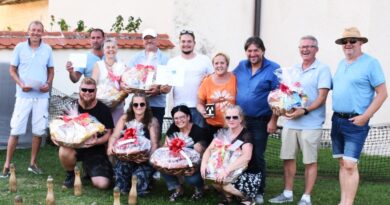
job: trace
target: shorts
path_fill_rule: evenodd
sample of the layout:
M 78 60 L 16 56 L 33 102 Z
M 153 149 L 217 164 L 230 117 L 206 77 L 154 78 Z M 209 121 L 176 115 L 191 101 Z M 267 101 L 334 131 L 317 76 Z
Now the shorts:
M 355 125 L 347 118 L 343 118 L 334 114 L 332 117 L 332 127 L 331 132 L 332 146 L 333 158 L 341 158 L 353 161 L 358 162 L 362 150 L 370 128 L 368 122 L 363 126 L 359 126 Z
M 76 150 L 76 155 L 77 161 L 81 161 L 84 169 L 88 175 L 88 176 L 93 177 L 101 176 L 107 178 L 111 180 L 113 176 L 113 169 L 108 157 L 105 152 L 105 149 L 95 149 L 99 147 L 91 147 L 93 148 L 77 149 Z
M 48 110 L 49 98 L 16 98 L 14 109 L 10 123 L 11 128 L 10 135 L 13 136 L 17 136 L 22 135 L 26 133 L 27 124 L 29 116 L 32 110 L 32 121 L 31 119 L 32 127 L 32 132 L 33 136 L 42 137 L 46 135 L 46 129 L 48 126 L 48 117 L 49 115 Z
M 322 129 L 315 129 L 311 130 L 305 129 L 306 130 L 297 129 L 283 128 L 282 133 L 282 143 L 280 155 L 280 158 L 284 160 L 295 159 L 299 149 L 302 151 L 303 159 L 303 163 L 306 164 L 316 163 L 318 158 L 318 152 L 320 144 L 322 133 Z

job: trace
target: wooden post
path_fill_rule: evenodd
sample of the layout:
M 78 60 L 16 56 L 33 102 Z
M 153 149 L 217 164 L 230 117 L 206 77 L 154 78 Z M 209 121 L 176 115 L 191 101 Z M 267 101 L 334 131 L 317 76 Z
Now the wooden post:
M 116 187 L 114 188 L 113 197 L 114 195 L 114 200 L 113 205 L 118 205 L 122 204 L 120 202 L 120 192 L 118 187 Z
M 75 174 L 74 189 L 74 195 L 77 196 L 81 196 L 82 194 L 82 184 L 80 176 L 80 171 L 78 167 L 76 166 L 74 170 Z
M 132 177 L 131 183 L 131 187 L 128 198 L 128 205 L 136 205 L 137 203 L 137 178 L 134 174 Z
M 55 205 L 55 200 L 53 188 L 53 179 L 49 174 L 47 181 L 47 190 L 48 188 L 47 192 L 46 201 L 46 205 Z
M 10 166 L 10 171 L 9 186 L 9 191 L 12 192 L 16 192 L 17 190 L 17 186 L 16 173 L 15 173 L 16 171 L 14 166 L 15 165 L 11 163 Z

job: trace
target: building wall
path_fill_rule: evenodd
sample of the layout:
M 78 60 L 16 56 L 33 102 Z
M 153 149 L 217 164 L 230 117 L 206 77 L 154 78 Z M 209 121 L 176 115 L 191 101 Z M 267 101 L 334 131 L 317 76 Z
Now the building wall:
M 45 22 L 49 19 L 48 12 L 48 0 L 40 0 L 42 1 L 37 1 L 20 4 L 16 4 L 6 5 L 0 6 L 0 30 L 8 30 L 7 27 L 10 27 L 14 31 L 26 31 L 28 25 L 30 21 L 35 20 L 39 20 Z
M 344 57 L 341 47 L 333 42 L 341 36 L 344 28 L 354 26 L 358 27 L 362 35 L 369 39 L 368 43 L 363 45 L 363 51 L 376 58 L 380 61 L 387 79 L 390 80 L 390 58 L 387 57 L 390 52 L 390 48 L 388 45 L 390 34 L 390 22 L 385 20 L 390 18 L 388 11 L 390 7 L 390 2 L 385 0 L 370 1 L 360 0 L 330 0 L 326 1 L 318 0 L 262 0 L 261 36 L 265 43 L 266 49 L 266 56 L 277 62 L 282 66 L 290 66 L 300 61 L 300 57 L 298 49 L 299 38 L 304 35 L 310 34 L 316 36 L 319 42 L 319 51 L 317 57 L 323 62 L 327 64 L 331 67 L 332 74 L 334 74 L 339 61 Z M 382 107 L 375 115 L 370 122 L 371 124 L 386 123 L 390 122 L 387 116 L 390 111 L 390 100 L 387 100 Z M 327 117 L 326 126 L 330 126 L 331 108 L 331 92 L 327 104 Z M 390 92 L 390 84 L 387 82 L 387 88 Z

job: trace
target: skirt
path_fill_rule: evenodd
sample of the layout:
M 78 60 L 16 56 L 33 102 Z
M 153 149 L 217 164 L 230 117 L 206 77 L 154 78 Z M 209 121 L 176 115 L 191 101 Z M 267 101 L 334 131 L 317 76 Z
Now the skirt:
M 244 172 L 232 183 L 234 187 L 238 190 L 246 197 L 250 198 L 254 198 L 256 195 L 260 186 L 261 182 L 261 172 L 257 173 L 254 173 Z

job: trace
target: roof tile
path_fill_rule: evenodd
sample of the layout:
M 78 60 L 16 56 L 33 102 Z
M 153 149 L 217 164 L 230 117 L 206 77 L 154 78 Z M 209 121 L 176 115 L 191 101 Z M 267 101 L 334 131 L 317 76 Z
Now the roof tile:
M 87 32 L 45 32 L 42 37 L 43 41 L 48 44 L 54 49 L 86 49 L 90 48 L 90 45 Z M 107 33 L 106 36 L 110 37 L 114 37 L 117 39 L 118 47 L 128 49 L 138 49 L 143 48 L 142 34 L 138 33 Z M 27 36 L 27 32 L 19 31 L 0 31 L 0 49 L 13 49 L 17 44 L 26 40 Z M 159 49 L 172 49 L 174 46 L 170 40 L 168 34 L 158 34 L 157 38 L 158 44 Z

